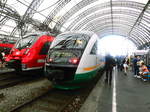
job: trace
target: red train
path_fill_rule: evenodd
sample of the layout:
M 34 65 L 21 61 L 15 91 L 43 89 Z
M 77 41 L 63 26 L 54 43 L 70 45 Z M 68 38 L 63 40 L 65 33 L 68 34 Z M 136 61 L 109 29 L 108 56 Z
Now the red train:
M 7 56 L 8 55 L 10 51 L 13 47 L 15 43 L 15 41 L 10 42 L 6 41 L 8 42 L 4 41 L 0 41 L 0 48 L 3 52 L 4 50 L 5 55 Z
M 0 43 L 0 47 L 5 48 L 12 48 L 14 45 L 15 44 L 5 43 Z
M 21 39 L 18 40 L 15 45 L 11 50 L 9 55 L 7 56 L 5 60 L 6 62 L 6 67 L 15 69 L 18 72 L 22 71 L 31 70 L 40 69 L 44 67 L 45 61 L 46 56 L 50 45 L 54 38 L 54 37 L 47 34 L 40 34 L 36 33 L 38 34 L 30 34 L 26 36 L 25 36 Z

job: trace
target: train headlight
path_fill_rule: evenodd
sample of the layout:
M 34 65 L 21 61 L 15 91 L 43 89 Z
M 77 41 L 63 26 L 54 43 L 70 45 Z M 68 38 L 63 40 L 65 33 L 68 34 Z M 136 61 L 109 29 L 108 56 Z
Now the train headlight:
M 21 52 L 19 51 L 17 51 L 13 54 L 16 56 L 21 56 Z
M 16 55 L 20 55 L 20 51 L 18 51 L 17 50 Z
M 26 49 L 26 52 L 25 50 L 24 54 L 28 54 L 28 53 L 30 49 Z
M 54 60 L 52 58 L 48 58 L 47 61 L 48 62 L 52 62 Z
M 68 60 L 70 61 L 69 62 L 73 64 L 78 64 L 79 62 L 79 58 L 72 58 Z

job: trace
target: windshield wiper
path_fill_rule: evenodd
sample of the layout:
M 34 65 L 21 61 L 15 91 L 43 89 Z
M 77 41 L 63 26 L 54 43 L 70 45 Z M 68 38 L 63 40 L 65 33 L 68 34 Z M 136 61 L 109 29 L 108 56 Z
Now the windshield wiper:
M 69 37 L 66 38 L 68 39 L 60 41 L 59 43 L 55 45 L 52 49 L 57 48 L 58 45 L 59 47 L 59 48 L 65 44 L 67 42 L 71 40 L 70 38 L 73 36 L 69 36 Z

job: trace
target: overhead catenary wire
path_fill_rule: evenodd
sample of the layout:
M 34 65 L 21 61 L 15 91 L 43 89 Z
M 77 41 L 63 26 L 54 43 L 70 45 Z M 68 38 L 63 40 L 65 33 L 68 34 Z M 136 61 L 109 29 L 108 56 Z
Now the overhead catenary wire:
M 27 7 L 30 7 L 19 0 L 15 0 Z M 36 11 L 37 13 L 46 18 L 48 17 L 46 16 L 45 15 L 41 13 Z M 57 24 L 61 24 L 59 23 L 58 23 L 52 19 L 53 22 Z M 62 26 L 63 28 L 68 29 L 66 27 Z M 35 9 L 30 8 L 33 10 Z
M 24 1 L 29 4 L 31 4 L 25 0 L 22 1 Z
M 58 0 L 58 1 L 51 5 L 46 8 L 42 9 L 41 10 L 36 12 L 37 13 L 38 12 L 42 12 L 52 7 L 62 1 Z
M 9 27 L 10 28 L 14 28 L 14 26 L 4 24 L 3 26 Z
M 0 31 L 6 33 L 6 34 L 10 34 L 12 32 L 5 31 L 0 29 Z
M 130 35 L 136 25 L 139 25 L 141 21 L 145 11 L 146 11 L 150 3 L 150 0 L 148 0 L 144 7 L 143 8 L 142 12 L 140 13 L 136 20 L 129 33 L 127 34 Z
M 8 18 L 15 21 L 19 22 L 20 21 L 15 18 L 10 17 L 12 16 L 7 15 L 7 19 Z M 1 14 L 0 15 L 1 16 L 5 17 L 5 15 Z

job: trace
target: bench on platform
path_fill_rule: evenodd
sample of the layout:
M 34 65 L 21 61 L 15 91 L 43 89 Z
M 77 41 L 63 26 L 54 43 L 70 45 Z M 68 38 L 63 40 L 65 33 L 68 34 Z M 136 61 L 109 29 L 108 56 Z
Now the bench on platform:
M 146 65 L 149 71 L 148 75 L 143 76 L 148 78 L 146 79 L 150 81 L 150 65 Z
M 146 79 L 147 81 L 150 81 L 150 72 L 148 73 L 148 75 L 144 75 L 144 77 L 146 77 Z M 145 79 L 145 78 L 144 78 Z

